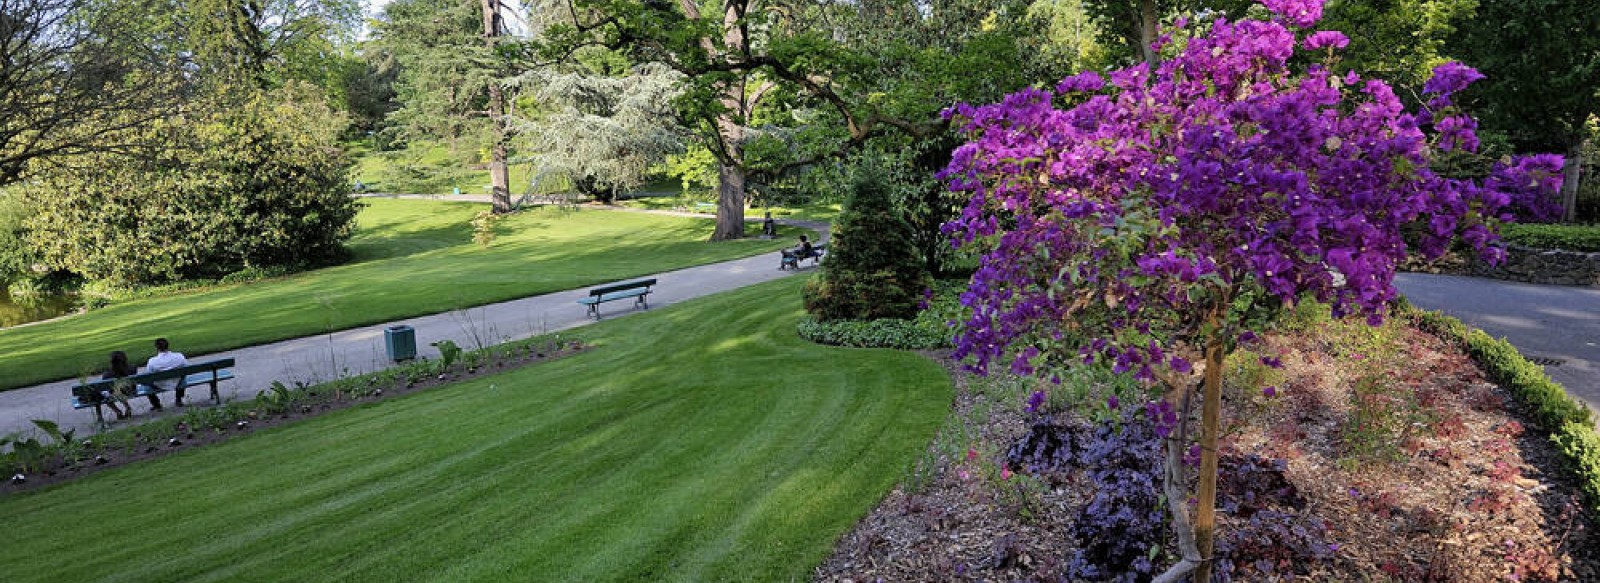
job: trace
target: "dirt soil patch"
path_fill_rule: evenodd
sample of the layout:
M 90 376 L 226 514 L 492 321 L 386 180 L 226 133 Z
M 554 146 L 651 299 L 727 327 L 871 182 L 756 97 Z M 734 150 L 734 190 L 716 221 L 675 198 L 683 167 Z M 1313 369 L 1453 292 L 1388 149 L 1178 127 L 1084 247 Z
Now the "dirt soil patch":
M 1600 581 L 1600 539 L 1553 447 L 1506 390 L 1492 383 L 1462 351 L 1398 319 L 1376 330 L 1357 323 L 1327 322 L 1297 333 L 1272 334 L 1230 360 L 1225 403 L 1222 489 L 1227 496 L 1230 470 L 1237 473 L 1234 488 L 1293 497 L 1294 509 L 1270 508 L 1316 523 L 1327 544 L 1316 561 L 1303 561 L 1267 536 L 1232 552 L 1235 581 Z M 1034 415 L 1023 412 L 1026 396 L 1041 385 L 1013 379 L 978 378 L 951 366 L 959 390 L 949 422 L 911 476 L 838 543 L 833 554 L 814 572 L 817 581 L 1064 581 L 1065 563 L 1079 547 L 1072 534 L 1073 521 L 1094 494 L 1093 484 L 1077 471 L 1037 477 L 1014 474 L 1004 463 L 1006 450 L 1029 434 Z M 1219 531 L 1263 528 L 1250 515 L 1267 507 L 1244 504 L 1219 510 Z M 1278 370 L 1259 364 L 1261 357 L 1282 359 Z M 1009 383 L 1027 385 L 1007 392 L 991 388 Z M 1158 563 L 1172 564 L 1170 552 L 1162 551 Z M 1170 533 L 1163 549 L 1175 548 Z

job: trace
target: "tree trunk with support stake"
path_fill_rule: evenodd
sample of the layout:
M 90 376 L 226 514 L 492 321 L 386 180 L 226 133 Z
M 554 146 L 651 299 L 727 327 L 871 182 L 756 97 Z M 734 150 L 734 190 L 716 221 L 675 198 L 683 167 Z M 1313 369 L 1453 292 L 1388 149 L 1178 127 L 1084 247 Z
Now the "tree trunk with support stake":
M 1205 359 L 1206 367 L 1203 373 L 1201 435 L 1201 462 L 1199 478 L 1198 507 L 1196 512 L 1194 528 L 1201 562 L 1196 570 L 1195 581 L 1209 581 L 1213 562 L 1216 520 L 1215 511 L 1218 468 L 1219 464 L 1217 446 L 1219 437 L 1222 372 L 1224 357 L 1224 343 L 1219 339 L 1211 339 L 1205 347 Z M 1213 322 L 1218 325 L 1217 318 L 1213 315 Z

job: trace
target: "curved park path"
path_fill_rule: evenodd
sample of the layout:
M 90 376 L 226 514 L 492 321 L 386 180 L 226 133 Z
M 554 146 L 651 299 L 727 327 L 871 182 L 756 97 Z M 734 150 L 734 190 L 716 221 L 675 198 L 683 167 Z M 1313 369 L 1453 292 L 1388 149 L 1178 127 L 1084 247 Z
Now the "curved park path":
M 576 300 L 587 296 L 588 287 L 448 312 L 210 354 L 185 354 L 190 363 L 229 357 L 236 358 L 235 380 L 222 382 L 219 391 L 224 401 L 250 399 L 274 381 L 313 383 L 385 369 L 395 364 L 387 358 L 384 331 L 388 326 L 407 325 L 415 329 L 418 357 L 437 358 L 438 352 L 430 343 L 449 339 L 466 350 L 573 328 L 594 322 Z M 657 279 L 647 302 L 654 308 L 814 270 L 808 265 L 799 270 L 778 270 L 778 253 L 764 253 L 756 256 L 629 279 Z M 94 432 L 94 417 L 91 409 L 73 410 L 68 399 L 74 379 L 0 392 L 0 435 L 35 432 L 32 419 L 47 419 L 85 435 Z M 601 318 L 610 319 L 637 313 L 629 299 L 601 304 Z M 147 400 L 131 400 L 135 415 L 131 420 L 112 423 L 139 423 L 153 418 Z M 778 221 L 783 224 L 815 230 L 820 241 L 827 238 L 828 224 L 805 221 Z M 211 403 L 205 387 L 190 389 L 185 401 L 195 407 Z M 161 396 L 168 415 L 183 411 L 172 406 L 172 393 Z M 182 338 L 174 338 L 174 349 L 183 352 Z
M 1396 286 L 1415 306 L 1444 312 L 1495 337 L 1506 339 L 1528 358 L 1541 362 L 1551 378 L 1565 387 L 1570 395 L 1585 402 L 1600 413 L 1600 287 L 1540 285 L 1458 276 L 1408 273 L 1397 276 Z

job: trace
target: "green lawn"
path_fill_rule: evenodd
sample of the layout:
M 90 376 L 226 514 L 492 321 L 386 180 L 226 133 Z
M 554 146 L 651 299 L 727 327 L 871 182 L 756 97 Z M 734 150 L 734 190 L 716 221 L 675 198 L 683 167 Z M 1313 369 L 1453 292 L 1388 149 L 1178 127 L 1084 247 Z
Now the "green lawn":
M 488 249 L 473 243 L 468 219 L 487 206 L 431 201 L 371 199 L 358 218 L 360 231 L 350 244 L 358 257 L 354 263 L 278 279 L 132 301 L 51 322 L 0 331 L 0 391 L 100 371 L 110 350 L 125 350 L 137 363 L 152 354 L 151 339 L 168 336 L 180 352 L 199 354 L 563 290 L 773 251 L 789 243 L 789 238 L 709 243 L 712 221 L 627 212 L 532 210 L 505 219 L 495 242 Z
M 354 180 L 362 182 L 366 192 L 417 194 L 449 194 L 458 188 L 462 194 L 488 194 L 489 174 L 486 168 L 474 169 L 470 163 L 444 145 L 432 143 L 419 144 L 401 151 L 387 152 L 374 152 L 361 143 L 346 145 L 356 162 Z M 510 189 L 514 197 L 519 196 L 527 189 L 531 167 L 527 164 L 512 164 L 509 168 Z M 541 191 L 552 191 L 566 188 L 568 182 L 564 179 L 544 179 L 541 184 Z
M 579 356 L 328 415 L 215 446 L 132 465 L 36 492 L 0 499 L 0 520 L 12 537 L 0 550 L 5 581 L 805 581 L 836 540 L 877 502 L 925 447 L 948 410 L 953 388 L 939 365 L 914 354 L 894 351 L 828 348 L 803 342 L 795 334 L 802 278 L 787 279 L 594 325 L 581 333 L 598 347 Z
M 716 203 L 715 192 L 699 192 L 686 194 L 642 196 L 623 200 L 617 204 L 626 207 L 653 210 L 676 210 L 702 213 L 709 217 L 714 216 L 715 208 L 706 205 Z M 792 219 L 832 222 L 842 210 L 842 205 L 837 203 L 816 203 L 808 205 L 795 207 L 778 206 L 766 207 L 753 207 L 746 210 L 746 218 L 761 218 L 765 212 L 771 212 L 776 219 Z

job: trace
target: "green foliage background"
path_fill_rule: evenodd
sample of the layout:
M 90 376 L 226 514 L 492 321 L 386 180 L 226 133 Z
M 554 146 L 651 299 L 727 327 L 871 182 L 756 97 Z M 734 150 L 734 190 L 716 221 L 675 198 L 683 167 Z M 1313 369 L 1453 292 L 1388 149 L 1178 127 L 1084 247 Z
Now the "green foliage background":
M 27 219 L 27 242 L 47 267 L 117 284 L 148 284 L 194 277 L 215 277 L 249 267 L 318 265 L 341 259 L 358 205 L 347 193 L 348 162 L 334 138 L 342 123 L 313 88 L 293 82 L 281 89 L 245 97 L 241 103 L 211 102 L 191 114 L 148 129 L 140 139 L 171 145 L 156 157 L 101 153 L 86 155 L 69 166 L 41 174 L 36 183 L 21 189 L 22 202 L 37 213 Z

